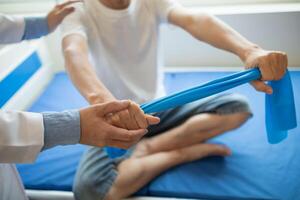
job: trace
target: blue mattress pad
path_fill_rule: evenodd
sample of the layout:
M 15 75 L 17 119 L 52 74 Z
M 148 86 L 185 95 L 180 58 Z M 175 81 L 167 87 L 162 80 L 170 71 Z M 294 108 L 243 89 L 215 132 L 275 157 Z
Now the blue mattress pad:
M 300 151 L 300 128 L 291 130 L 288 138 L 279 144 L 268 144 L 264 116 L 264 94 L 256 92 L 250 85 L 244 85 L 233 89 L 228 92 L 237 92 L 248 97 L 254 116 L 244 125 L 238 129 L 213 139 L 212 141 L 224 144 L 231 148 L 233 155 L 225 158 L 217 157 L 212 157 L 175 167 L 159 176 L 137 193 L 137 195 L 214 199 L 288 199 L 292 200 L 300 199 Z M 42 152 L 34 164 L 17 165 L 26 189 L 71 191 L 74 177 L 80 158 L 86 147 L 82 145 L 71 145 L 69 146 L 61 146 Z M 58 73 L 38 100 L 34 104 L 30 110 L 35 112 L 48 111 L 58 111 L 86 106 L 87 102 L 83 99 L 73 86 L 65 73 Z M 172 93 L 233 73 L 231 72 L 183 72 L 178 73 L 165 73 L 165 84 L 168 94 Z M 299 106 L 300 98 L 300 72 L 292 71 L 291 78 L 293 83 L 296 109 L 299 124 L 300 110 Z

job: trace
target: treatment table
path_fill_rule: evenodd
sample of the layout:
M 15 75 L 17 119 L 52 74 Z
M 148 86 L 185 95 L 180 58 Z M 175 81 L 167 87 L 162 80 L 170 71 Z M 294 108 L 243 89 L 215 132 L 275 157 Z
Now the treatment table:
M 225 158 L 217 157 L 212 157 L 175 167 L 159 176 L 138 192 L 135 196 L 202 199 L 268 199 L 280 199 L 295 200 L 300 199 L 300 127 L 290 131 L 289 137 L 282 142 L 274 145 L 268 143 L 265 125 L 264 100 L 264 94 L 256 92 L 250 85 L 243 85 L 228 91 L 240 93 L 248 97 L 254 116 L 240 128 L 213 139 L 212 142 L 222 143 L 231 148 L 233 155 Z M 17 166 L 26 188 L 34 199 L 56 199 L 70 199 L 72 195 L 68 195 L 71 190 L 74 177 L 80 158 L 87 146 L 81 145 L 59 146 L 42 152 L 34 164 L 21 164 Z M 76 90 L 65 73 L 58 73 L 40 97 L 29 110 L 34 112 L 51 111 L 60 111 L 68 109 L 79 108 L 87 105 L 87 103 Z M 203 71 L 199 72 L 166 72 L 165 77 L 165 85 L 168 94 L 206 82 L 232 73 L 232 71 L 222 71 L 216 72 Z M 291 76 L 293 83 L 296 108 L 299 125 L 300 107 L 300 71 L 292 71 Z M 64 191 L 59 193 L 54 191 Z

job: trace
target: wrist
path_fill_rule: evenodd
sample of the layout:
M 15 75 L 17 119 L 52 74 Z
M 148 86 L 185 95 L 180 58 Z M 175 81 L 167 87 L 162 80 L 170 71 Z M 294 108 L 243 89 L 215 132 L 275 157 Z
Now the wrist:
M 111 95 L 105 95 L 95 94 L 91 94 L 90 96 L 89 94 L 88 101 L 91 105 L 104 103 L 107 102 L 117 100 Z
M 250 45 L 246 48 L 243 49 L 237 53 L 241 60 L 245 63 L 247 60 L 247 59 L 253 52 L 261 50 L 261 46 L 260 48 L 259 46 L 255 44 L 252 44 Z

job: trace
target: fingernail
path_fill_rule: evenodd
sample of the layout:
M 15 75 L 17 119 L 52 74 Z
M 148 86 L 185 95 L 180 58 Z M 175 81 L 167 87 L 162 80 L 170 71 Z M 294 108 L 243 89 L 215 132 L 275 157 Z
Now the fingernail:
M 128 100 L 121 100 L 121 103 L 126 104 L 130 103 L 129 102 Z
M 272 94 L 273 90 L 272 92 L 272 89 L 267 89 L 267 93 L 270 94 Z

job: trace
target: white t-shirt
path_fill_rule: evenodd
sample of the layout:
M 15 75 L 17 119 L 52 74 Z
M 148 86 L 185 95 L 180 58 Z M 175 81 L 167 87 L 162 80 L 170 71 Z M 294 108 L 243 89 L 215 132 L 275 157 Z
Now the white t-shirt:
M 90 58 L 99 78 L 117 99 L 131 99 L 139 103 L 164 95 L 163 77 L 159 46 L 159 25 L 168 21 L 168 15 L 171 9 L 180 5 L 174 0 L 132 0 L 128 8 L 123 10 L 114 10 L 107 7 L 98 0 L 85 0 L 83 4 L 78 5 L 75 12 L 66 17 L 62 25 L 62 29 L 63 37 L 72 34 L 80 34 L 87 38 L 91 57 Z

